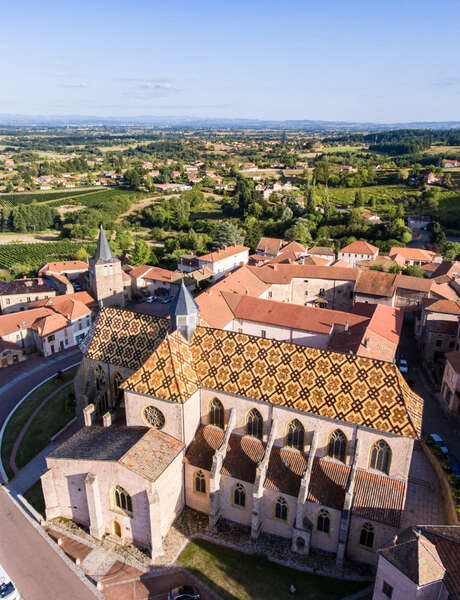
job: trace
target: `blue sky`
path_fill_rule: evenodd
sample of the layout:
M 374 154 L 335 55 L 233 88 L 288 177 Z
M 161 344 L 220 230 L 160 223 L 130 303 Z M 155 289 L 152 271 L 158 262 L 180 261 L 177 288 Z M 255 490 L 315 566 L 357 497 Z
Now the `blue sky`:
M 460 2 L 447 0 L 442 3 L 398 0 L 336 2 L 233 0 L 200 1 L 158 0 L 50 2 L 26 2 L 5 2 L 1 10 L 0 53 L 0 113 L 31 114 L 72 114 L 105 116 L 170 115 L 205 117 L 242 117 L 266 119 L 312 119 L 385 122 L 431 120 L 460 120 Z

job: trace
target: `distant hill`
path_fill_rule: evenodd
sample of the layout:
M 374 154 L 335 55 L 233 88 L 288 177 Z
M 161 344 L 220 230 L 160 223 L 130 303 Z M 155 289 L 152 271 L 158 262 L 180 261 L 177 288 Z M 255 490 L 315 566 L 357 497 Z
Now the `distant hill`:
M 460 121 L 438 122 L 434 121 L 424 122 L 373 123 L 310 120 L 286 120 L 282 121 L 272 120 L 221 118 L 207 118 L 164 116 L 154 116 L 142 115 L 130 117 L 105 117 L 74 115 L 66 115 L 60 116 L 0 114 L 0 127 L 37 126 L 78 126 L 125 126 L 200 129 L 264 129 L 287 130 L 324 131 L 367 131 L 401 129 L 447 129 L 460 128 Z

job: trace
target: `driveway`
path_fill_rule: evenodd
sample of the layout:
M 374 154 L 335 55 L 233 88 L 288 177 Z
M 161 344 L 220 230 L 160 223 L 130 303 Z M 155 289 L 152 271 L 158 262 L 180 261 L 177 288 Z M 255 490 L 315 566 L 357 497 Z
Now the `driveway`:
M 96 595 L 63 560 L 53 547 L 29 521 L 20 510 L 4 488 L 0 485 L 0 520 L 1 526 L 0 549 L 0 562 L 14 582 L 24 600 L 61 600 L 65 599 L 94 600 Z

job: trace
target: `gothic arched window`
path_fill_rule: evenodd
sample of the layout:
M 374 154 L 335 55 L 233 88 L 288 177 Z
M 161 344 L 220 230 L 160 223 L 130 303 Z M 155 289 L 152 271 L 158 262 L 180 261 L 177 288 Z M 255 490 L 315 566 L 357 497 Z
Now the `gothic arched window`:
M 391 450 L 389 445 L 382 439 L 374 443 L 371 450 L 370 461 L 370 468 L 373 469 L 378 470 L 388 475 L 391 459 Z
M 236 506 L 245 507 L 246 503 L 246 493 L 244 488 L 242 484 L 238 483 L 235 487 L 233 493 L 233 501 Z
M 360 544 L 369 548 L 373 548 L 374 542 L 374 528 L 371 523 L 366 522 L 362 526 L 360 534 Z
M 98 390 L 102 389 L 105 385 L 105 373 L 103 368 L 101 365 L 97 364 L 94 368 L 94 374 L 96 385 L 96 389 Z
M 321 509 L 318 514 L 317 521 L 317 530 L 325 533 L 329 533 L 330 529 L 330 519 L 329 512 L 325 509 Z
M 328 454 L 329 456 L 342 462 L 345 462 L 346 458 L 346 452 L 347 440 L 345 435 L 340 429 L 336 429 L 331 435 L 329 440 L 328 449 Z
M 209 423 L 218 427 L 224 430 L 224 408 L 222 404 L 218 398 L 214 398 L 210 404 L 209 419 Z
M 255 437 L 262 440 L 263 434 L 263 419 L 261 413 L 257 409 L 253 408 L 249 412 L 247 420 L 247 434 Z
M 275 505 L 275 517 L 281 520 L 287 521 L 288 508 L 286 500 L 282 497 L 281 496 L 277 498 Z
M 194 479 L 194 483 L 195 491 L 201 493 L 206 493 L 206 480 L 204 475 L 202 471 L 199 471 L 195 473 Z
M 123 389 L 120 388 L 121 383 L 123 382 L 123 378 L 122 375 L 118 372 L 117 372 L 113 375 L 112 379 L 113 393 L 113 397 L 116 404 L 120 403 L 123 397 Z
M 133 512 L 132 500 L 130 495 L 122 487 L 117 485 L 114 489 L 113 493 L 114 495 L 114 503 L 116 507 L 122 510 L 127 513 L 132 514 Z
M 286 446 L 290 447 L 295 448 L 302 451 L 304 450 L 304 446 L 305 430 L 302 424 L 296 419 L 295 419 L 289 423 L 286 439 Z

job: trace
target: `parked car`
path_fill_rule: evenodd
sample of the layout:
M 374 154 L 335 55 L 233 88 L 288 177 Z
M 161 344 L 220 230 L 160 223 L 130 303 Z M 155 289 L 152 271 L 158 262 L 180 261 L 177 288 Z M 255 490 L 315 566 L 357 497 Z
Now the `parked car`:
M 430 436 L 433 441 L 434 446 L 438 447 L 445 456 L 449 455 L 448 454 L 448 449 L 445 442 L 439 435 L 435 433 L 431 433 Z
M 200 600 L 201 597 L 199 591 L 195 587 L 188 585 L 184 585 L 186 586 L 177 587 L 171 590 L 168 595 L 168 600 Z
M 166 304 L 170 302 L 171 302 L 172 298 L 173 297 L 169 296 L 165 298 L 160 301 L 162 304 Z
M 0 564 L 0 599 L 11 600 L 20 600 L 20 596 L 13 583 Z
M 146 300 L 147 303 L 152 303 L 157 301 L 159 299 L 155 296 L 148 296 Z
M 400 359 L 399 362 L 398 369 L 399 367 L 400 372 L 404 373 L 408 373 L 408 365 L 407 360 L 403 359 Z

